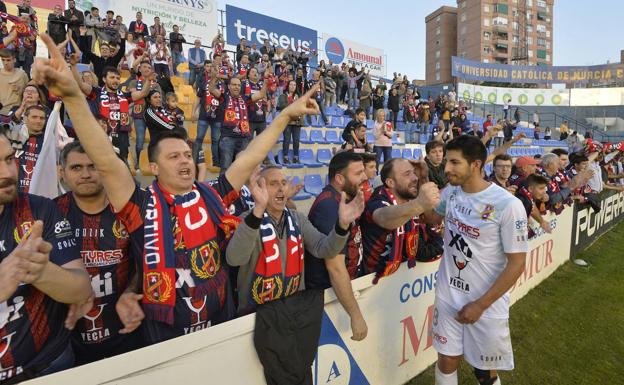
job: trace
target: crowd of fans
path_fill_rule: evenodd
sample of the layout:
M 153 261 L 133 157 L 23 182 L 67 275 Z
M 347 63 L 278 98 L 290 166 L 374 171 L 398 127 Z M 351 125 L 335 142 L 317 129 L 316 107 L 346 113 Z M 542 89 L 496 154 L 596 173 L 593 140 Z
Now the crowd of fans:
M 0 102 L 4 134 L 0 139 L 0 196 L 4 241 L 0 244 L 1 334 L 5 348 L 0 355 L 0 382 L 12 383 L 109 357 L 205 328 L 257 311 L 254 342 L 268 383 L 301 383 L 309 378 L 320 331 L 324 289 L 333 287 L 350 319 L 354 340 L 365 339 L 368 327 L 351 290 L 351 279 L 373 273 L 375 281 L 396 271 L 401 262 L 433 261 L 442 255 L 441 226 L 427 223 L 423 215 L 440 203 L 439 192 L 448 185 L 445 145 L 470 134 L 491 151 L 485 163 L 493 162 L 492 174 L 484 176 L 518 198 L 537 226 L 528 227 L 527 239 L 552 228 L 544 216 L 576 201 L 600 209 L 598 194 L 604 189 L 624 191 L 623 144 L 602 144 L 561 127 L 561 138 L 570 145 L 540 156 L 512 158 L 506 151 L 525 137 L 516 133 L 520 119 L 508 117 L 509 101 L 501 118 L 487 117 L 482 125 L 470 121 L 470 107 L 452 91 L 423 101 L 415 85 L 397 73 L 389 85 L 382 79 L 374 86 L 367 70 L 321 61 L 315 69 L 307 64 L 317 52 L 250 45 L 243 38 L 230 58 L 219 33 L 207 50 L 198 39 L 184 56 L 185 39 L 176 25 L 169 34 L 156 16 L 151 27 L 144 23 L 140 11 L 126 28 L 123 17 L 108 9 L 104 18 L 95 6 L 83 14 L 70 0 L 66 11 L 56 5 L 40 41 L 36 40 L 40 27 L 29 0 L 25 0 L 13 13 L 3 10 L 0 83 Z M 350 118 L 342 134 L 343 143 L 329 163 L 328 183 L 315 200 L 308 215 L 297 210 L 293 199 L 300 190 L 268 156 L 283 132 L 283 164 L 298 163 L 301 128 L 314 122 L 328 123 L 327 109 L 342 104 Z M 60 179 L 69 192 L 51 200 L 28 194 L 41 148 L 49 114 L 60 100 L 71 142 L 63 147 L 59 160 Z M 191 116 L 185 116 L 170 78 L 182 62 L 188 63 L 188 80 L 197 96 Z M 392 145 L 400 124 L 404 126 L 406 143 L 419 143 L 426 137 L 424 160 L 392 159 Z M 144 190 L 130 172 L 137 169 L 147 133 L 149 166 L 156 179 Z M 203 141 L 209 128 L 211 165 L 221 169 L 217 179 L 207 183 Z M 197 122 L 197 136 L 190 140 L 184 123 L 187 118 Z M 41 39 L 51 58 L 33 60 Z M 367 123 L 370 119 L 373 143 L 368 142 Z M 122 83 L 124 70 L 131 75 Z M 537 115 L 532 126 L 540 127 Z

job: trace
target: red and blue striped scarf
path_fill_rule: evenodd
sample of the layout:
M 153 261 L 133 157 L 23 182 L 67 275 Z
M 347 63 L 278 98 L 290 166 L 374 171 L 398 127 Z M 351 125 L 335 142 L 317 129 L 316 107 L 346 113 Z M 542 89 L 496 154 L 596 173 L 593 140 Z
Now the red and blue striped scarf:
M 287 227 L 287 250 L 286 271 L 282 272 L 282 257 L 279 248 L 279 236 L 268 214 L 264 213 L 260 227 L 262 250 L 256 264 L 251 287 L 250 299 L 249 303 L 254 306 L 266 303 L 276 299 L 289 296 L 297 292 L 299 288 L 304 262 L 304 251 L 301 233 L 299 226 L 295 221 L 291 212 L 285 208 L 284 213 L 284 222 Z
M 224 204 L 217 192 L 210 186 L 196 182 L 191 192 L 175 196 L 165 191 L 156 180 L 149 188 L 151 194 L 147 206 L 144 229 L 143 282 L 143 307 L 147 318 L 173 325 L 174 321 L 174 309 L 176 298 L 176 266 L 175 247 L 184 247 L 186 256 L 190 259 L 191 270 L 195 286 L 194 296 L 198 298 L 209 292 L 216 290 L 223 305 L 227 283 L 227 274 L 218 274 L 223 264 L 221 256 L 224 245 L 218 243 L 220 230 L 225 234 L 225 240 L 229 239 L 237 223 L 232 222 L 233 217 L 226 214 Z M 177 227 L 172 220 L 172 213 L 177 219 Z

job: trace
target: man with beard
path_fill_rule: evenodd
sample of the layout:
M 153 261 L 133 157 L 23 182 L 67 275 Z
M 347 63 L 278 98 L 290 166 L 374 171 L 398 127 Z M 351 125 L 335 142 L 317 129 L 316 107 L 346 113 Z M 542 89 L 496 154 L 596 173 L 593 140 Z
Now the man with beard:
M 395 273 L 402 261 L 409 260 L 411 266 L 415 261 L 418 246 L 419 216 L 435 208 L 439 201 L 439 191 L 434 182 L 427 182 L 427 170 L 423 162 L 410 161 L 402 158 L 394 158 L 388 162 L 385 162 L 380 173 L 383 186 L 376 189 L 371 198 L 367 203 L 364 213 L 360 221 L 361 230 L 363 238 L 363 254 L 364 258 L 362 265 L 363 274 L 376 273 L 374 284 L 380 278 Z
M 35 64 L 35 79 L 64 100 L 75 130 L 86 152 L 98 171 L 111 205 L 130 234 L 131 244 L 142 245 L 144 252 L 137 266 L 140 286 L 128 289 L 144 294 L 141 300 L 145 320 L 143 320 L 146 342 L 155 343 L 203 329 L 232 318 L 234 314 L 232 295 L 228 279 L 228 270 L 223 257 L 227 242 L 236 222 L 224 209 L 238 197 L 238 192 L 255 168 L 266 156 L 290 120 L 305 114 L 318 113 L 318 108 L 311 98 L 314 89 L 284 110 L 263 133 L 259 135 L 212 186 L 195 181 L 195 167 L 190 146 L 184 138 L 175 133 L 161 136 L 147 148 L 151 171 L 158 177 L 146 191 L 137 187 L 128 168 L 116 155 L 105 133 L 99 128 L 60 53 L 48 36 L 44 34 L 42 38 L 51 56 L 49 60 L 38 60 Z M 138 300 L 132 308 L 118 314 L 127 331 L 133 331 L 141 322 Z
M 262 88 L 256 93 L 251 94 L 248 96 L 241 95 L 241 80 L 235 76 L 231 78 L 226 92 L 222 92 L 217 86 L 218 74 L 218 69 L 213 66 L 209 86 L 209 90 L 212 96 L 219 100 L 219 104 L 216 120 L 221 123 L 221 132 L 219 142 L 219 150 L 221 174 L 225 173 L 236 157 L 238 153 L 244 151 L 252 138 L 252 134 L 249 119 L 249 104 L 256 103 L 266 96 L 266 82 L 263 82 Z
M 151 89 L 157 86 L 152 83 L 141 90 L 137 90 L 130 92 L 124 92 L 119 89 L 120 79 L 120 71 L 112 67 L 108 67 L 103 70 L 104 87 L 90 87 L 85 83 L 79 82 L 83 91 L 92 102 L 99 115 L 106 119 L 108 127 L 108 132 L 111 136 L 113 141 L 113 145 L 119 149 L 121 158 L 126 162 L 128 158 L 129 146 L 129 133 L 131 129 L 130 120 L 130 104 L 146 97 Z M 152 73 L 152 79 L 156 75 Z M 73 71 L 75 77 L 77 72 Z
M 305 264 L 305 276 L 306 290 L 322 290 L 333 287 L 339 301 L 351 318 L 352 339 L 358 341 L 365 338 L 367 334 L 367 326 L 353 293 L 351 281 L 361 275 L 362 248 L 361 241 L 362 236 L 358 218 L 352 223 L 349 238 L 343 250 L 334 258 L 321 260 L 313 256 L 306 249 Z M 338 220 L 338 214 L 343 195 L 349 200 L 353 200 L 363 188 L 367 181 L 367 177 L 361 155 L 351 152 L 342 152 L 337 154 L 331 159 L 328 172 L 329 183 L 318 196 L 310 208 L 308 218 L 314 227 L 324 234 L 329 235 Z
M 132 278 L 136 280 L 134 263 L 131 257 L 142 254 L 140 248 L 131 246 L 128 231 L 110 207 L 99 173 L 77 140 L 66 145 L 61 152 L 59 161 L 61 179 L 71 191 L 56 198 L 55 202 L 74 230 L 78 247 L 84 264 L 91 278 L 91 283 L 94 293 L 94 300 L 86 310 L 86 316 L 79 320 L 73 331 L 72 338 L 73 349 L 76 354 L 76 365 L 84 364 L 127 352 L 141 346 L 141 339 L 138 332 L 127 333 L 115 310 L 115 306 L 123 306 L 125 302 L 135 302 L 141 295 L 124 292 Z
M 285 207 L 287 180 L 282 170 L 276 166 L 269 166 L 258 175 L 252 176 L 249 186 L 255 202 L 254 209 L 247 212 L 227 248 L 227 260 L 230 265 L 241 266 L 238 276 L 239 314 L 245 314 L 257 309 L 254 333 L 254 343 L 259 359 L 263 366 L 267 384 L 312 384 L 311 366 L 317 350 L 323 312 L 323 290 L 304 290 L 304 249 L 312 258 L 327 259 L 334 258 L 343 248 L 347 240 L 351 224 L 361 213 L 364 205 L 361 191 L 350 203 L 346 203 L 346 194 L 342 194 L 338 210 L 338 217 L 327 236 L 317 230 L 303 214 Z
M 71 367 L 75 359 L 69 344 L 70 331 L 63 325 L 69 310 L 65 304 L 81 303 L 87 300 L 92 292 L 84 266 L 80 258 L 71 226 L 63 217 L 52 201 L 46 198 L 18 192 L 18 172 L 15 162 L 15 152 L 6 136 L 0 134 L 0 225 L 1 240 L 0 247 L 0 332 L 2 338 L 2 353 L 0 357 L 0 381 L 10 380 L 15 383 Z
M 436 385 L 454 385 L 458 384 L 457 369 L 462 355 L 475 369 L 475 374 L 480 384 L 501 384 L 495 370 L 513 370 L 514 363 L 508 324 L 509 308 L 509 297 L 507 293 L 524 270 L 527 248 L 527 217 L 521 202 L 501 187 L 482 178 L 482 169 L 487 157 L 487 150 L 478 137 L 463 135 L 448 143 L 446 147 L 447 162 L 445 169 L 450 185 L 443 190 L 439 205 L 431 215 L 441 221 L 444 217 L 444 253 L 438 274 L 433 326 L 434 346 L 438 353 L 438 360 L 435 371 Z
M 27 108 L 24 114 L 24 120 L 22 124 L 16 127 L 17 133 L 15 130 L 10 134 L 15 141 L 13 145 L 16 149 L 15 157 L 18 168 L 18 186 L 19 192 L 28 193 L 32 177 L 33 172 L 43 144 L 45 124 L 46 124 L 46 112 L 43 106 L 38 105 L 34 105 Z

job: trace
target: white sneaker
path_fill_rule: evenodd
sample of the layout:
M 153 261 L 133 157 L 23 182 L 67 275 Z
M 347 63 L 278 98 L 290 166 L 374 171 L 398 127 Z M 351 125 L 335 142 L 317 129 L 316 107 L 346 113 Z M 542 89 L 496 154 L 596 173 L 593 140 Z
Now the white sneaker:
M 588 264 L 585 260 L 581 259 L 575 259 L 573 262 L 577 265 L 579 266 L 586 267 L 588 266 Z

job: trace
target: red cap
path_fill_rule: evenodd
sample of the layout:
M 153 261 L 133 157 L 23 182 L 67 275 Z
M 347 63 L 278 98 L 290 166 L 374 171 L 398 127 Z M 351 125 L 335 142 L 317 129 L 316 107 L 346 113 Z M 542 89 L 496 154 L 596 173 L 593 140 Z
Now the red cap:
M 515 163 L 516 167 L 521 168 L 528 165 L 536 165 L 541 164 L 539 160 L 532 157 L 526 156 L 522 156 L 517 159 Z

